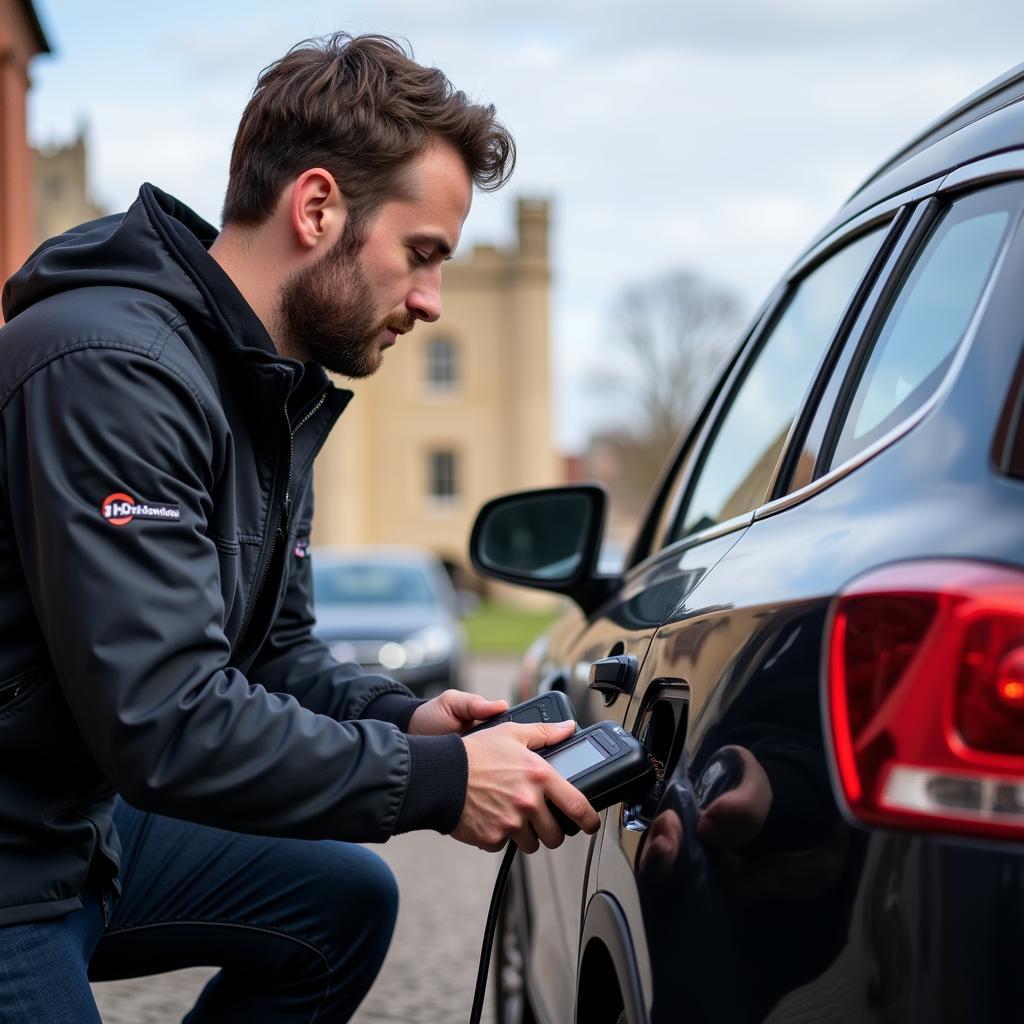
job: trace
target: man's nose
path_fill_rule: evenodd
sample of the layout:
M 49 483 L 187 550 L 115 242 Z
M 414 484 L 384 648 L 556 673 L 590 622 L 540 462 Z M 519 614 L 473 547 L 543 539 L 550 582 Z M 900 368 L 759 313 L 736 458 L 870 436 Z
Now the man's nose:
M 442 311 L 440 281 L 427 285 L 420 285 L 413 289 L 409 294 L 406 305 L 409 310 L 417 319 L 427 322 L 436 322 L 441 316 Z

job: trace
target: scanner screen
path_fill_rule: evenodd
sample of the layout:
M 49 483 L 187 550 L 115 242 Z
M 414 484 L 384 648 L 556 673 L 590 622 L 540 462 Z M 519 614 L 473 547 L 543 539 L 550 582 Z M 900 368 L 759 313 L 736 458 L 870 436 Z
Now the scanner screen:
M 547 759 L 552 766 L 564 777 L 569 779 L 606 759 L 608 755 L 587 738 L 551 755 Z

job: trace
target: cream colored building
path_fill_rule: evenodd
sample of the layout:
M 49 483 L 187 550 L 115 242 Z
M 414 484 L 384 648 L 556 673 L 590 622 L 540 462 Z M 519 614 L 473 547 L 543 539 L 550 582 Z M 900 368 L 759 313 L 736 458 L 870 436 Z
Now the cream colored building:
M 80 126 L 76 138 L 67 145 L 53 145 L 34 151 L 33 180 L 35 195 L 35 235 L 37 244 L 74 226 L 103 216 L 105 212 L 90 198 L 87 174 L 87 146 L 85 128 Z
M 437 324 L 420 324 L 385 354 L 383 367 L 373 378 L 348 384 L 356 393 L 318 461 L 316 485 L 317 514 L 314 542 L 321 545 L 410 544 L 429 546 L 451 564 L 466 566 L 469 533 L 478 508 L 490 497 L 508 490 L 553 485 L 563 477 L 553 444 L 550 393 L 550 324 L 549 203 L 525 198 L 517 204 L 517 240 L 513 249 L 477 245 L 468 259 L 456 259 L 444 267 L 443 316 Z

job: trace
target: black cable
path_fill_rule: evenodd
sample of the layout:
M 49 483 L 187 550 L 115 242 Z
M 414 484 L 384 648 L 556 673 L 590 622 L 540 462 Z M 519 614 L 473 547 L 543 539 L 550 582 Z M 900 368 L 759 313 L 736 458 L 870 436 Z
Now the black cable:
M 507 846 L 496 877 L 485 926 L 472 1009 L 469 1024 L 479 1024 L 481 1019 L 494 935 L 500 908 L 517 848 L 511 839 Z

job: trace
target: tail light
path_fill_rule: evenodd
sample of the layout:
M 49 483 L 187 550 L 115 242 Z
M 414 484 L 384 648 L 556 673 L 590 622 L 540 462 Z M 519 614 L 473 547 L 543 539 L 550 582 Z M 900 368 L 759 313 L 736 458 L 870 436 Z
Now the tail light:
M 827 711 L 833 766 L 849 809 L 856 818 L 875 825 L 1024 840 L 1024 572 L 981 563 L 957 561 L 931 561 L 894 565 L 857 579 L 839 597 L 831 623 Z

